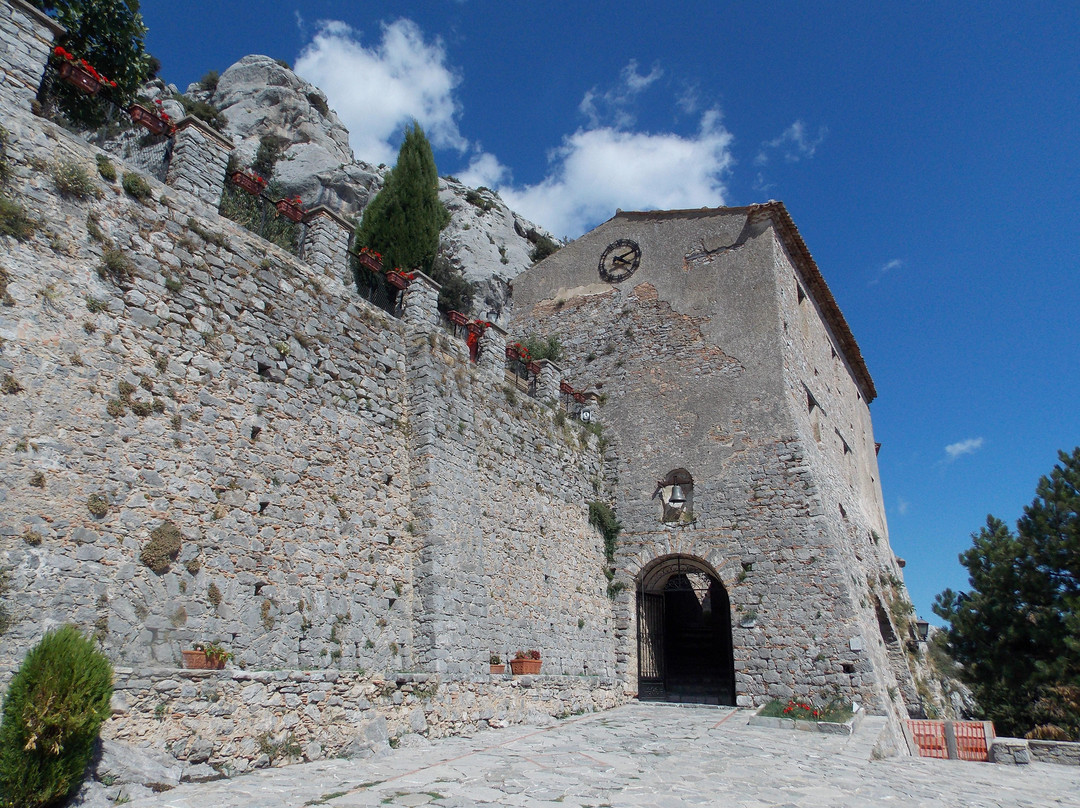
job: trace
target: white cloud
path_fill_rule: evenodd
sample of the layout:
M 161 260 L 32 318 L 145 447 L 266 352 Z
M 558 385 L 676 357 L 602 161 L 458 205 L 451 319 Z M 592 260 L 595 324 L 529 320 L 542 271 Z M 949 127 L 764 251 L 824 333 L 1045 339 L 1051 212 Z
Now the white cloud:
M 910 507 L 910 503 L 901 497 L 899 497 L 897 503 L 897 512 L 902 516 L 906 515 L 909 511 Z
M 394 164 L 397 149 L 392 145 L 412 119 L 418 120 L 434 147 L 465 151 L 469 145 L 458 129 L 457 120 L 460 108 L 453 95 L 461 77 L 447 64 L 445 50 L 438 38 L 428 43 L 418 25 L 405 18 L 382 27 L 381 40 L 377 46 L 365 47 L 360 40 L 360 32 L 343 22 L 331 20 L 319 21 L 314 38 L 302 51 L 296 62 L 295 72 L 321 88 L 350 133 L 350 143 L 357 157 L 368 162 Z
M 702 116 L 698 132 L 690 136 L 667 133 L 631 132 L 614 127 L 582 128 L 564 138 L 562 145 L 549 154 L 549 171 L 545 179 L 535 185 L 515 186 L 507 182 L 497 185 L 500 194 L 510 207 L 559 236 L 577 237 L 586 229 L 612 216 L 617 208 L 636 210 L 692 208 L 723 205 L 726 192 L 724 181 L 732 163 L 730 148 L 733 136 L 722 126 L 719 112 L 711 109 Z M 462 178 L 478 176 L 481 168 L 487 167 L 489 179 L 496 174 L 490 169 L 499 164 L 487 154 L 474 162 Z M 505 169 L 500 177 L 510 178 Z
M 827 133 L 827 128 L 819 127 L 816 138 L 809 136 L 803 121 L 796 119 L 782 134 L 770 141 L 765 142 L 754 161 L 756 165 L 766 165 L 770 159 L 770 152 L 779 152 L 786 162 L 798 162 L 803 159 L 810 159 L 815 155 L 817 147 L 822 143 Z
M 982 437 L 969 439 L 948 445 L 944 449 L 949 456 L 949 460 L 954 460 L 961 456 L 973 453 L 983 446 L 984 440 Z
M 897 258 L 889 261 L 880 267 L 873 278 L 868 283 L 868 285 L 875 285 L 880 282 L 883 277 L 890 272 L 903 266 L 903 261 Z
M 635 118 L 630 108 L 636 97 L 661 78 L 663 72 L 657 65 L 647 74 L 639 73 L 636 60 L 631 60 L 621 72 L 619 82 L 612 88 L 601 93 L 595 87 L 586 92 L 579 106 L 579 111 L 588 119 L 590 128 L 597 128 L 606 125 L 613 125 L 619 128 L 624 128 L 634 125 Z

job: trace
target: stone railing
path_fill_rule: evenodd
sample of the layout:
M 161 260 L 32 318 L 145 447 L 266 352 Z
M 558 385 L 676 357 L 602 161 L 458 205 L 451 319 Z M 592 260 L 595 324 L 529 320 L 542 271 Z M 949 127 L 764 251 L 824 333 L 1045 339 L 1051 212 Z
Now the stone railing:
M 3 105 L 28 111 L 37 93 L 55 37 L 65 32 L 63 27 L 23 0 L 0 0 L 0 101 Z
M 989 762 L 1002 764 L 1025 765 L 1033 761 L 1038 762 L 1075 766 L 1080 765 L 1080 743 L 1059 741 L 1035 740 L 1002 737 L 993 739 L 989 752 Z

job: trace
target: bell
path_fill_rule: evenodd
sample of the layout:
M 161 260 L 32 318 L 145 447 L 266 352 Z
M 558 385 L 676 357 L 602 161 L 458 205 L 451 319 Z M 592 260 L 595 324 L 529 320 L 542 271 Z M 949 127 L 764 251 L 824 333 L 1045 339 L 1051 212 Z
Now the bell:
M 672 486 L 671 492 L 668 498 L 668 504 L 671 506 L 676 506 L 685 505 L 686 499 L 681 486 L 677 484 Z

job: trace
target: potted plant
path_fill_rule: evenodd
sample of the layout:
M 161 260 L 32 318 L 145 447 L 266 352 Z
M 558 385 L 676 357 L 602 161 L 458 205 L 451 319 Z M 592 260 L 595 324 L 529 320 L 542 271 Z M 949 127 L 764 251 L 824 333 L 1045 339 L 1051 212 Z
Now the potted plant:
M 501 657 L 497 654 L 491 654 L 489 658 L 490 673 L 494 675 L 501 675 L 505 673 L 505 666 L 502 662 Z
M 415 278 L 415 274 L 403 272 L 399 268 L 395 268 L 386 274 L 387 281 L 390 285 L 399 290 L 403 290 L 407 288 L 410 282 Z
M 366 246 L 361 248 L 357 256 L 360 265 L 376 273 L 381 272 L 382 268 L 382 255 L 374 250 Z
M 104 86 L 117 87 L 116 82 L 102 75 L 84 59 L 77 60 L 73 55 L 61 46 L 56 46 L 53 50 L 54 56 L 58 59 L 57 70 L 58 76 L 68 83 L 89 94 L 94 95 Z
M 256 174 L 243 171 L 235 171 L 230 175 L 230 179 L 233 183 L 249 193 L 257 196 L 267 187 L 267 181 L 262 177 Z
M 225 662 L 232 658 L 233 654 L 216 643 L 200 643 L 195 645 L 194 650 L 182 650 L 182 655 L 185 668 L 192 669 L 202 669 L 219 670 L 224 668 Z
M 514 675 L 533 674 L 539 674 L 542 664 L 539 650 L 531 649 L 527 651 L 516 651 L 515 658 L 510 661 L 511 670 Z
M 168 134 L 173 127 L 170 122 L 170 116 L 161 109 L 161 99 L 156 99 L 154 103 L 157 107 L 156 112 L 138 103 L 132 104 L 128 109 L 129 115 L 133 121 L 143 126 L 155 135 Z
M 305 212 L 302 206 L 302 201 L 298 195 L 292 198 L 284 198 L 277 201 L 275 206 L 279 213 L 286 218 L 298 223 L 302 222 L 305 215 Z
M 464 326 L 468 324 L 468 319 L 466 315 L 455 310 L 447 311 L 447 317 L 454 326 Z

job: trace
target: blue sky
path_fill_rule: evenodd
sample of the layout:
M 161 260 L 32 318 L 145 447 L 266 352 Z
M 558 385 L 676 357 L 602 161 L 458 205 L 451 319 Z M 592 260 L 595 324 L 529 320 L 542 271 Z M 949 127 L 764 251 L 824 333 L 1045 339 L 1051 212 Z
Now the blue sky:
M 1012 524 L 1062 450 L 1080 445 L 1077 398 L 1080 381 L 1080 216 L 1080 6 L 1074 2 L 824 3 L 499 3 L 475 0 L 372 2 L 143 2 L 148 48 L 163 62 L 162 76 L 181 87 L 252 52 L 284 59 L 324 90 L 352 133 L 357 158 L 391 163 L 405 123 L 417 117 L 433 140 L 440 172 L 497 188 L 513 208 L 559 235 L 576 236 L 621 209 L 742 205 L 774 198 L 785 201 L 854 331 L 880 393 L 872 408 L 892 546 L 908 562 L 905 577 L 918 611 L 927 618 L 936 592 L 967 587 L 966 573 L 956 560 L 990 512 Z

